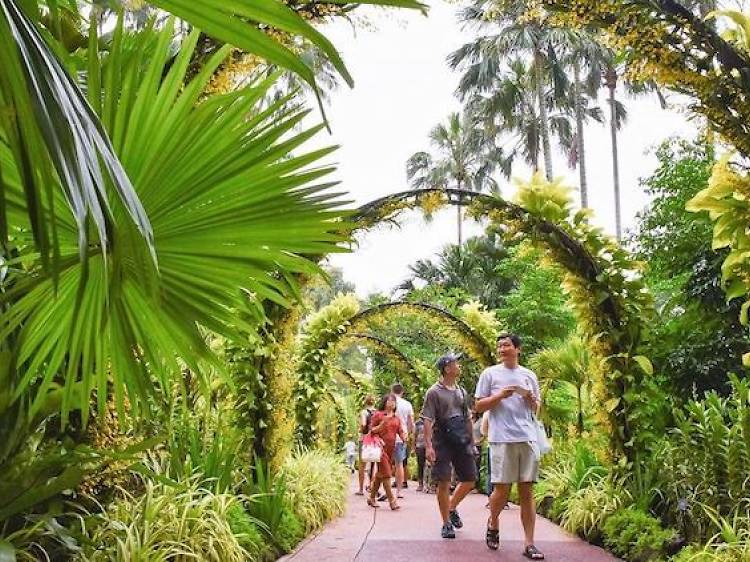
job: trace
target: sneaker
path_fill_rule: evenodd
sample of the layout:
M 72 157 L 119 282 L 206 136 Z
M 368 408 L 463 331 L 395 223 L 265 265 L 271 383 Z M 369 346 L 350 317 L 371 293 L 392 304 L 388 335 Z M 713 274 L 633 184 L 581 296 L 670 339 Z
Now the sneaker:
M 382 502 L 382 501 L 386 501 L 387 497 L 386 494 L 381 494 L 377 499 L 377 501 Z
M 454 528 L 452 524 L 449 522 L 442 526 L 441 535 L 443 539 L 453 539 L 456 537 Z
M 463 527 L 463 523 L 457 511 L 456 510 L 452 510 L 449 514 L 449 518 L 452 525 L 454 527 L 459 529 Z

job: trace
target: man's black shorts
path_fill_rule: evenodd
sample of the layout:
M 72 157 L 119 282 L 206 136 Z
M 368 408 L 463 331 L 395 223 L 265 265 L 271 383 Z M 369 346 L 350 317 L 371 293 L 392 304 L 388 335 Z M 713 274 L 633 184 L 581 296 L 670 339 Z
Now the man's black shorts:
M 435 450 L 436 460 L 432 467 L 431 475 L 433 480 L 439 482 L 451 481 L 451 465 L 455 471 L 458 482 L 472 482 L 477 481 L 476 464 L 474 455 L 469 446 L 460 448 L 451 447 L 438 441 L 434 441 L 433 446 Z

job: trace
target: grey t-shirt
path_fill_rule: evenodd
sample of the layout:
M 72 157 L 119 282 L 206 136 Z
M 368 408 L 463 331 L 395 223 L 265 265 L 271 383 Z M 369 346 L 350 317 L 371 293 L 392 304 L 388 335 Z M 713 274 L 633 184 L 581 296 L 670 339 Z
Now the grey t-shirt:
M 467 395 L 465 391 L 458 386 L 452 389 L 445 386 L 441 383 L 437 382 L 426 392 L 422 413 L 423 418 L 431 420 L 437 425 L 443 423 L 449 418 L 462 415 L 468 417 Z M 433 439 L 439 439 L 440 431 L 433 431 Z
M 503 400 L 490 410 L 489 421 L 489 432 L 488 441 L 492 443 L 508 443 L 532 441 L 536 441 L 536 428 L 534 423 L 531 409 L 519 394 L 515 393 Z M 477 399 L 485 398 L 495 394 L 506 387 L 516 385 L 529 389 L 538 400 L 540 393 L 537 377 L 530 369 L 520 366 L 510 370 L 503 365 L 495 365 L 484 370 L 479 378 L 475 395 Z

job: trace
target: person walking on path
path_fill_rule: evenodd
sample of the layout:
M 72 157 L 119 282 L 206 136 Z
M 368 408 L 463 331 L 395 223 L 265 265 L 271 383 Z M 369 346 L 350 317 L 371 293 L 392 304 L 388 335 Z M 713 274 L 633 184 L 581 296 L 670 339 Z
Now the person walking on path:
M 459 362 L 461 355 L 448 354 L 441 357 L 436 364 L 441 379 L 429 389 L 425 396 L 422 414 L 425 425 L 425 443 L 426 457 L 432 464 L 432 479 L 438 483 L 437 494 L 438 503 L 443 523 L 440 536 L 447 539 L 455 538 L 455 528 L 464 527 L 457 510 L 458 505 L 474 487 L 477 476 L 474 458 L 474 448 L 471 419 L 469 415 L 466 392 L 457 382 L 461 370 Z M 451 497 L 450 490 L 452 467 L 459 482 Z
M 364 409 L 360 412 L 359 429 L 359 442 L 358 451 L 359 455 L 358 464 L 358 478 L 359 488 L 355 495 L 364 495 L 365 477 L 366 471 L 370 481 L 372 478 L 372 466 L 368 463 L 363 462 L 361 458 L 362 442 L 364 435 L 368 434 L 370 430 L 370 426 L 371 418 L 374 413 L 374 404 L 375 398 L 371 395 L 367 395 L 364 400 Z
M 424 479 L 426 455 L 425 450 L 424 427 L 424 420 L 421 416 L 415 423 L 415 435 L 414 439 L 415 453 L 417 461 L 417 481 L 418 483 L 417 492 L 422 492 L 424 489 Z
M 408 488 L 407 479 L 406 467 L 408 459 L 408 446 L 414 431 L 414 410 L 411 402 L 403 398 L 404 388 L 401 383 L 396 383 L 392 385 L 391 391 L 396 397 L 396 414 L 401 421 L 402 427 L 406 431 L 407 438 L 402 440 L 399 436 L 396 440 L 396 446 L 394 455 L 397 497 L 402 499 L 401 488 Z
M 500 364 L 485 369 L 481 374 L 477 383 L 475 408 L 480 412 L 489 411 L 489 441 L 491 453 L 490 479 L 493 485 L 493 491 L 490 498 L 490 515 L 487 526 L 486 537 L 487 546 L 493 550 L 499 549 L 499 514 L 506 505 L 512 484 L 516 482 L 520 503 L 521 519 L 524 530 L 525 540 L 524 556 L 534 560 L 541 560 L 545 557 L 534 544 L 535 512 L 533 484 L 537 479 L 540 453 L 537 441 L 537 429 L 535 418 L 540 402 L 540 392 L 537 377 L 533 372 L 518 364 L 521 347 L 521 338 L 514 334 L 501 334 L 497 340 L 497 348 Z
M 346 463 L 350 470 L 353 475 L 355 468 L 355 464 L 357 447 L 351 437 L 345 444 L 344 446 L 346 458 Z
M 372 416 L 370 433 L 381 438 L 383 442 L 383 447 L 381 459 L 377 466 L 377 472 L 370 487 L 370 494 L 366 503 L 372 507 L 377 507 L 377 493 L 381 483 L 384 484 L 385 491 L 391 510 L 396 510 L 400 508 L 397 503 L 390 485 L 390 481 L 393 475 L 392 467 L 396 443 L 396 437 L 400 436 L 403 442 L 407 438 L 396 413 L 396 396 L 392 394 L 386 394 L 382 399 L 379 410 Z

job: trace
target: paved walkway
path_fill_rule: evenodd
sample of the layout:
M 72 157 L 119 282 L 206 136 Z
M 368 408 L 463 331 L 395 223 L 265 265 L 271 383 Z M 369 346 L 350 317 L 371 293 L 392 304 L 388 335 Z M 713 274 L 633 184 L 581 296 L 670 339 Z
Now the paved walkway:
M 400 500 L 401 510 L 392 513 L 385 502 L 377 509 L 369 508 L 361 496 L 355 496 L 352 489 L 348 509 L 344 516 L 330 523 L 315 537 L 301 544 L 296 551 L 281 559 L 286 562 L 402 562 L 437 561 L 454 562 L 469 561 L 518 562 L 527 560 L 521 553 L 523 546 L 523 534 L 517 506 L 512 506 L 501 515 L 501 547 L 499 551 L 489 551 L 484 543 L 485 525 L 488 513 L 485 508 L 486 496 L 471 493 L 458 508 L 466 525 L 458 532 L 455 540 L 440 539 L 440 519 L 437 511 L 435 495 L 418 493 L 411 487 L 405 491 L 405 498 Z M 558 562 L 616 562 L 618 558 L 567 533 L 551 522 L 539 516 L 536 528 L 536 544 L 546 555 L 546 560 Z

